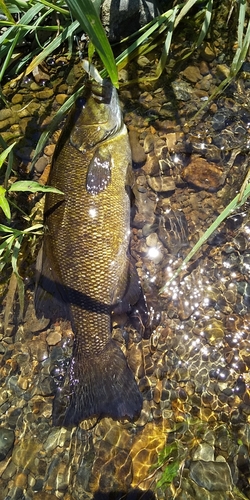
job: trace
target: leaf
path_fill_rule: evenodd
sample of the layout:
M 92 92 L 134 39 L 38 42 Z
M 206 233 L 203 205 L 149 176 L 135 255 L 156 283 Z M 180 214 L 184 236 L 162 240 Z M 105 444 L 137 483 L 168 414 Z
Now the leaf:
M 7 201 L 5 194 L 6 196 L 6 189 L 2 186 L 0 186 L 0 207 L 4 213 L 7 219 L 9 219 L 11 218 L 11 214 L 10 207 L 8 200 Z
M 59 109 L 54 116 L 50 124 L 47 128 L 42 134 L 37 144 L 33 157 L 31 164 L 30 170 L 32 170 L 37 159 L 44 147 L 48 139 L 56 129 L 66 114 L 72 106 L 76 100 L 83 92 L 84 86 L 81 86 L 73 95 L 72 94 Z
M 15 146 L 16 143 L 13 143 L 0 154 L 0 170 L 2 166 L 3 165 L 5 160 L 14 146 Z
M 79 26 L 79 23 L 77 20 L 68 27 L 66 27 L 62 33 L 54 39 L 53 39 L 51 43 L 45 47 L 45 49 L 36 56 L 31 62 L 27 68 L 25 72 L 26 75 L 30 74 L 34 69 L 37 66 L 47 57 L 54 51 L 69 37 L 70 37 Z
M 64 193 L 56 188 L 55 188 L 48 186 L 44 186 L 34 181 L 18 181 L 14 183 L 13 183 L 9 189 L 8 188 L 8 192 L 26 192 L 26 191 L 34 193 L 39 192 L 51 192 L 64 195 Z
M 80 2 L 77 0 L 65 0 L 72 13 L 74 18 L 78 20 L 83 30 L 88 34 L 98 53 L 104 66 L 108 73 L 113 85 L 118 89 L 118 74 L 113 52 L 110 45 L 96 9 L 92 1 L 93 0 L 83 0 Z
M 15 24 L 15 22 L 4 0 L 0 0 L 0 9 L 6 17 L 7 17 L 8 21 L 14 24 Z
M 5 233 L 12 233 L 13 235 L 14 231 L 13 228 L 11 228 L 2 224 L 0 224 L 0 231 L 4 232 Z
M 179 470 L 180 466 L 180 462 L 176 461 L 178 462 L 173 462 L 166 466 L 166 467 L 161 477 L 157 482 L 156 484 L 156 488 L 160 488 L 163 486 L 167 484 L 170 484 L 176 476 Z

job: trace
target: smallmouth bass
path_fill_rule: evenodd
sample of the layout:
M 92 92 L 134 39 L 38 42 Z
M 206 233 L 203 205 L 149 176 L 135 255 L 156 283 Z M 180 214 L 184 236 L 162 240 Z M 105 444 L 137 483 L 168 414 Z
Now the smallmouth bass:
M 128 252 L 130 233 L 130 199 L 128 188 L 131 165 L 131 154 L 127 131 L 122 118 L 117 92 L 110 82 L 105 80 L 101 83 L 87 82 L 85 96 L 78 99 L 66 122 L 55 151 L 48 185 L 52 185 L 65 194 L 46 193 L 45 210 L 45 232 L 40 283 L 44 289 L 58 296 L 70 308 L 70 318 L 75 338 L 69 376 L 70 382 L 70 398 L 63 425 L 77 425 L 80 421 L 93 416 L 132 419 L 139 415 L 142 405 L 142 397 L 123 353 L 111 336 L 111 314 L 130 311 L 142 295 L 136 271 L 131 264 Z M 60 416 L 56 415 L 60 390 L 54 399 L 53 424 L 61 424 Z

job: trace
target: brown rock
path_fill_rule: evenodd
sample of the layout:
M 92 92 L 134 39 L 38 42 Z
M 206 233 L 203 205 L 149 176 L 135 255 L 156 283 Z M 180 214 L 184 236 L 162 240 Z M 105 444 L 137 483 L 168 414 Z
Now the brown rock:
M 200 67 L 199 67 L 201 75 L 205 76 L 206 75 L 209 73 L 209 67 L 206 61 L 201 61 L 200 63 Z
M 66 100 L 67 100 L 68 96 L 65 94 L 59 94 L 56 96 L 56 100 L 58 104 L 63 105 Z
M 52 156 L 54 152 L 55 148 L 55 144 L 51 144 L 47 146 L 46 146 L 44 150 L 44 153 L 48 156 Z
M 144 150 L 140 143 L 139 142 L 139 135 L 137 131 L 132 128 L 129 131 L 129 137 L 131 148 L 132 154 L 132 158 L 133 162 L 139 165 L 145 163 L 146 159 L 146 155 Z
M 147 176 L 147 180 L 149 185 L 153 191 L 158 192 L 164 192 L 173 191 L 177 188 L 174 181 L 171 177 L 167 176 L 161 176 L 153 177 Z
M 205 43 L 203 48 L 201 54 L 205 61 L 209 62 L 214 60 L 216 56 L 216 52 L 215 47 L 214 47 L 208 43 Z
M 202 78 L 201 77 L 201 76 L 199 68 L 195 66 L 188 66 L 183 72 L 183 74 L 187 80 L 193 83 L 195 83 Z
M 216 163 L 209 162 L 203 158 L 199 157 L 191 157 L 191 160 L 188 166 L 183 169 L 181 176 L 185 181 L 192 184 L 197 187 L 210 191 L 215 191 L 223 185 L 225 181 L 225 174 L 222 169 L 215 164 Z
M 151 155 L 153 156 L 148 156 L 147 160 L 144 166 L 143 167 L 143 171 L 147 174 L 151 175 L 155 175 L 159 173 L 159 162 L 155 155 Z

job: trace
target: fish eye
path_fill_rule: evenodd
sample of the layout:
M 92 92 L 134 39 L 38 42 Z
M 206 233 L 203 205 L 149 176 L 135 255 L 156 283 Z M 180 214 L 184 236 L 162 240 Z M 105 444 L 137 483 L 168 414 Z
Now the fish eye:
M 81 109 L 85 107 L 86 102 L 86 98 L 82 97 L 81 97 L 77 99 L 76 102 L 76 107 Z

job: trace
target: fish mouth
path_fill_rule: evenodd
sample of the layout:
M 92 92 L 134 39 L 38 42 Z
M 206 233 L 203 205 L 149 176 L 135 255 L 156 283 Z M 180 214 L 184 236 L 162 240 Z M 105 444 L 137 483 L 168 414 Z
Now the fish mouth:
M 119 104 L 117 91 L 109 80 L 105 79 L 100 83 L 88 79 L 83 97 L 80 97 L 76 102 L 75 113 L 72 119 L 73 127 L 70 136 L 70 141 L 72 145 L 82 152 L 99 145 L 110 138 L 114 138 L 122 129 L 123 123 L 122 113 Z

